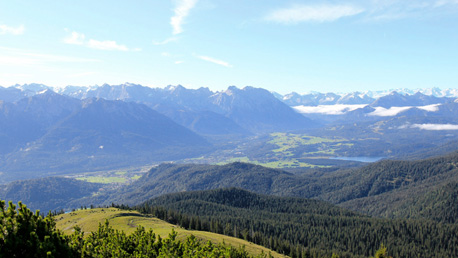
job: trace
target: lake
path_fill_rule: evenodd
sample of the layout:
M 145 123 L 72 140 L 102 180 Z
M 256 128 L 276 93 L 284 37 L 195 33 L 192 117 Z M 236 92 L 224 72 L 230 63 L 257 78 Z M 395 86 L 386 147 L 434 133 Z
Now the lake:
M 332 159 L 337 160 L 354 161 L 370 163 L 371 162 L 375 162 L 380 160 L 384 158 L 385 157 L 333 157 L 329 159 Z

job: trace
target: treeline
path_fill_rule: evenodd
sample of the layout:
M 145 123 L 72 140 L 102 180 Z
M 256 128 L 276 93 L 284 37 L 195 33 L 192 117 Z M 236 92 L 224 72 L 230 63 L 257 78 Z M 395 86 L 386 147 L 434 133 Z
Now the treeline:
M 458 229 L 457 225 L 446 225 L 423 220 L 395 220 L 371 218 L 346 211 L 337 207 L 330 209 L 326 203 L 315 201 L 308 201 L 298 198 L 287 198 L 257 195 L 240 189 L 231 188 L 215 190 L 179 193 L 163 196 L 149 201 L 135 208 L 141 212 L 153 215 L 188 229 L 203 230 L 242 238 L 292 257 L 330 257 L 334 252 L 343 257 L 367 257 L 374 253 L 384 243 L 388 248 L 388 253 L 396 257 L 458 257 L 458 237 L 456 233 Z
M 57 230 L 51 214 L 43 218 L 38 212 L 34 213 L 21 203 L 18 204 L 18 208 L 10 201 L 7 209 L 4 201 L 0 200 L 0 258 L 19 257 L 23 258 L 34 257 L 63 257 L 67 258 L 98 257 L 194 257 L 225 257 L 246 258 L 251 257 L 244 248 L 236 248 L 220 244 L 216 245 L 209 242 L 201 243 L 192 235 L 183 241 L 176 239 L 177 233 L 173 231 L 167 238 L 162 238 L 151 230 L 146 230 L 142 227 L 138 227 L 134 233 L 127 235 L 122 231 L 114 230 L 107 222 L 99 227 L 97 231 L 93 232 L 86 238 L 80 228 L 75 227 L 75 231 L 72 235 L 68 236 Z M 267 254 L 262 254 L 257 257 L 267 257 Z

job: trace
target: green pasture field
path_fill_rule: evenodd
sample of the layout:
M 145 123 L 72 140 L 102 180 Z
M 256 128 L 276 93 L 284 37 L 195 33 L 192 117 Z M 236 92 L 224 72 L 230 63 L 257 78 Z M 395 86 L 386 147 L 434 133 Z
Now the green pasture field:
M 118 170 L 99 171 L 95 172 L 89 172 L 72 175 L 69 175 L 69 177 L 84 181 L 93 183 L 112 184 L 127 184 L 139 179 L 141 176 L 151 168 L 151 166 L 147 166 L 143 167 Z
M 126 178 L 120 177 L 112 177 L 94 176 L 89 176 L 85 177 L 80 177 L 75 179 L 93 183 L 111 184 L 114 183 L 124 183 L 128 180 Z
M 245 246 L 245 249 L 251 254 L 256 255 L 270 252 L 273 257 L 287 257 L 266 248 L 246 241 L 241 239 L 203 231 L 187 230 L 156 218 L 143 215 L 135 211 L 129 211 L 116 208 L 98 208 L 91 209 L 79 210 L 69 213 L 55 216 L 56 225 L 58 229 L 62 231 L 66 234 L 70 234 L 75 230 L 73 229 L 77 224 L 82 230 L 86 236 L 97 229 L 100 224 L 104 224 L 106 219 L 114 229 L 121 230 L 129 234 L 135 231 L 138 226 L 142 226 L 147 229 L 152 228 L 154 232 L 162 237 L 167 237 L 174 229 L 178 234 L 178 239 L 186 239 L 191 234 L 201 241 L 205 242 L 210 241 L 215 244 L 222 243 L 236 247 Z

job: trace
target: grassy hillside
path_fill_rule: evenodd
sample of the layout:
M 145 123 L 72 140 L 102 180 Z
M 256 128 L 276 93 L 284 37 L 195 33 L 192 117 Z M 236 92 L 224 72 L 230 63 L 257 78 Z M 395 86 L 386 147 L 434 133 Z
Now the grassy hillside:
M 121 230 L 129 234 L 134 232 L 138 226 L 142 226 L 147 229 L 151 228 L 162 237 L 167 237 L 174 229 L 178 234 L 178 238 L 183 239 L 192 234 L 203 242 L 210 241 L 213 243 L 224 243 L 235 247 L 244 246 L 250 254 L 256 255 L 262 252 L 267 253 L 271 252 L 274 257 L 286 257 L 261 246 L 236 238 L 208 232 L 203 231 L 187 230 L 153 217 L 143 215 L 136 211 L 130 211 L 113 208 L 98 208 L 94 209 L 80 210 L 65 214 L 62 214 L 55 217 L 57 228 L 68 234 L 72 234 L 74 226 L 78 225 L 86 235 L 98 229 L 99 223 L 104 223 L 106 219 L 114 229 Z

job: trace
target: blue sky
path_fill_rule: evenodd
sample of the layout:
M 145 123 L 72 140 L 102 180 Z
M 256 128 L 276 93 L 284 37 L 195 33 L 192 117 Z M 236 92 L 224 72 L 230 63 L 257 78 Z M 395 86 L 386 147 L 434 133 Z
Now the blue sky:
M 404 88 L 457 88 L 458 81 L 458 0 L 432 0 L 428 1 L 386 0 L 312 1 L 267 0 L 223 1 L 214 0 L 108 1 L 101 0 L 93 1 L 10 1 L 2 0 L 0 4 L 0 86 L 37 82 L 52 86 L 78 85 L 85 86 L 107 83 L 114 84 L 129 82 L 155 87 L 180 84 L 188 88 L 208 87 L 213 90 L 224 90 L 230 85 L 260 87 L 281 93 L 317 91 L 324 92 L 335 91 L 342 92 Z

